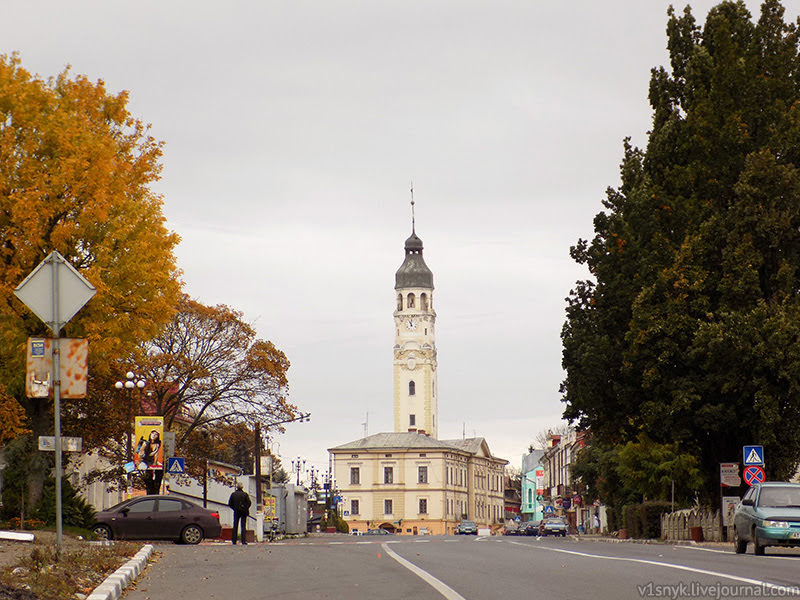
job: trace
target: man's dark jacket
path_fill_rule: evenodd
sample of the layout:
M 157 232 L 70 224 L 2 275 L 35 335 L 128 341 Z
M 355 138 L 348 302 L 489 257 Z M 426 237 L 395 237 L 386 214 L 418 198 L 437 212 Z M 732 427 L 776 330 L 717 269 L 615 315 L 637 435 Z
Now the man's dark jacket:
M 241 489 L 237 489 L 230 496 L 228 504 L 235 512 L 241 515 L 245 515 L 249 514 L 249 510 L 251 505 L 251 501 L 249 495 Z

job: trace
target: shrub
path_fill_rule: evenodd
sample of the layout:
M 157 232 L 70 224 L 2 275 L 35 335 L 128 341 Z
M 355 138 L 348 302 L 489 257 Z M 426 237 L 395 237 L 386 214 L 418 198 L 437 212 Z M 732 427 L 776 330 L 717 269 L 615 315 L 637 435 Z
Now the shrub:
M 629 504 L 623 507 L 623 521 L 624 527 L 627 531 L 628 538 L 637 538 L 641 537 L 641 521 L 639 513 L 639 504 Z
M 623 521 L 629 537 L 634 538 L 644 538 L 648 539 L 661 537 L 661 515 L 666 512 L 670 511 L 670 503 L 662 501 L 650 501 L 642 503 L 626 505 L 623 509 Z
M 660 501 L 650 501 L 639 505 L 640 509 L 641 525 L 641 536 L 648 539 L 655 538 L 661 538 L 661 515 L 670 512 L 671 506 L 670 502 Z
M 88 528 L 92 525 L 95 514 L 94 508 L 83 499 L 67 479 L 62 479 L 62 523 L 66 526 L 70 526 L 82 528 Z M 41 520 L 51 525 L 55 524 L 55 478 L 50 478 L 45 481 L 42 497 L 35 507 L 30 513 L 30 517 Z

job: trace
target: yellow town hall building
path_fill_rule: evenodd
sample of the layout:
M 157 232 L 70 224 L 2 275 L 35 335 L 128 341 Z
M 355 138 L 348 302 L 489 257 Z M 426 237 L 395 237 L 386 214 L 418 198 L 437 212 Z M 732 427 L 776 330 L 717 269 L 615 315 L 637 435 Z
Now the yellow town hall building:
M 433 275 L 423 259 L 423 244 L 415 232 L 412 220 L 412 233 L 405 243 L 405 258 L 395 277 L 396 307 L 394 312 L 395 332 L 394 359 L 394 432 L 376 434 L 329 449 L 333 464 L 334 479 L 343 501 L 340 509 L 351 530 L 363 531 L 379 527 L 403 534 L 452 534 L 461 519 L 474 520 L 481 529 L 502 526 L 504 511 L 504 468 L 508 461 L 493 456 L 484 438 L 471 438 L 456 440 L 438 440 L 438 398 Z

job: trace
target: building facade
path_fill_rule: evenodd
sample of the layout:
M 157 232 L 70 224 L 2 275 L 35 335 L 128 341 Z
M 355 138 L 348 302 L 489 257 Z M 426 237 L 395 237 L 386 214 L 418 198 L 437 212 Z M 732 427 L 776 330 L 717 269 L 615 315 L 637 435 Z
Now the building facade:
M 544 476 L 544 466 L 542 462 L 545 450 L 535 449 L 522 457 L 521 474 L 521 516 L 523 521 L 537 521 L 543 519 L 543 514 Z
M 334 476 L 341 500 L 340 511 L 352 531 L 382 528 L 398 533 L 417 535 L 428 534 L 452 534 L 461 519 L 472 519 L 482 528 L 499 528 L 504 521 L 504 469 L 507 461 L 492 456 L 484 438 L 441 441 L 419 432 L 400 433 L 380 433 L 329 449 L 334 467 Z

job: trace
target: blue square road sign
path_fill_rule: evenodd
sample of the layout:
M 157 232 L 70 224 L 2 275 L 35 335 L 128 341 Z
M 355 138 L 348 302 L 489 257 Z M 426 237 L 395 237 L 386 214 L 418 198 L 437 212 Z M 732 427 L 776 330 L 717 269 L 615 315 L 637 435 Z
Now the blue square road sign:
M 167 465 L 168 469 L 168 473 L 173 474 L 185 474 L 185 459 L 182 457 L 169 457 Z
M 743 463 L 745 466 L 752 465 L 764 466 L 764 453 L 763 446 L 759 445 L 754 445 L 752 446 L 743 446 Z

